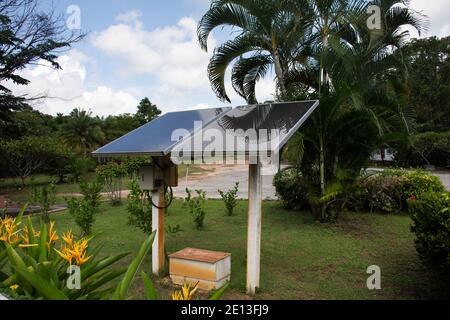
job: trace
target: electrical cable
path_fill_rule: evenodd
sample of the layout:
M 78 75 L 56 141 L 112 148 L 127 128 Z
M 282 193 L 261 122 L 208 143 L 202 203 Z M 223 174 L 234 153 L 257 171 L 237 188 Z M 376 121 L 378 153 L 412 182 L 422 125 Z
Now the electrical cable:
M 146 190 L 146 194 L 149 202 L 154 207 L 158 209 L 164 210 L 168 208 L 169 208 L 173 201 L 174 196 L 173 195 L 173 190 L 171 186 L 163 186 L 164 188 L 164 196 L 165 198 L 168 191 L 169 189 L 170 193 L 170 199 L 166 204 L 164 207 L 160 207 L 160 206 L 153 203 L 149 190 Z M 164 168 L 160 166 L 158 162 L 156 161 L 155 157 L 152 157 L 153 163 L 163 172 L 164 172 Z M 164 180 L 163 182 L 162 180 L 163 185 L 165 184 Z
M 174 198 L 173 194 L 173 190 L 172 187 L 168 186 L 167 185 L 164 189 L 164 198 L 168 192 L 169 190 L 170 194 L 170 198 L 169 200 L 164 207 L 160 207 L 159 205 L 154 204 L 149 190 L 146 190 L 145 192 L 149 203 L 154 207 L 158 209 L 164 210 L 170 207 L 172 203 Z

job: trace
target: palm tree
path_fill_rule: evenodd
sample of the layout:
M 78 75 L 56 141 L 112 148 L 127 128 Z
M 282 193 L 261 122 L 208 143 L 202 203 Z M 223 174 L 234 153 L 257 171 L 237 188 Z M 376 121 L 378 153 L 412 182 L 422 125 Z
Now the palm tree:
M 404 0 L 375 0 L 370 3 L 364 0 L 213 0 L 211 6 L 198 25 L 198 38 L 202 49 L 207 50 L 207 41 L 213 29 L 220 27 L 229 26 L 236 30 L 236 36 L 215 49 L 208 68 L 208 74 L 213 90 L 221 100 L 230 102 L 225 87 L 225 76 L 228 68 L 233 65 L 231 78 L 233 89 L 250 104 L 257 102 L 255 92 L 256 82 L 265 77 L 273 66 L 275 73 L 279 96 L 283 97 L 289 93 L 288 86 L 301 87 L 305 93 L 313 90 L 320 91 L 322 85 L 326 85 L 331 79 L 325 57 L 333 38 L 350 47 L 368 35 L 374 51 L 386 53 L 402 46 L 408 37 L 407 31 L 402 31 L 401 26 L 411 25 L 420 32 L 424 30 L 422 18 L 407 7 L 400 6 L 408 3 Z M 366 12 L 368 4 L 378 5 L 383 13 L 383 29 L 378 32 L 369 32 L 366 23 L 368 16 Z
M 208 50 L 207 41 L 213 29 L 223 26 L 230 26 L 239 30 L 236 37 L 224 43 L 215 50 L 208 67 L 208 74 L 213 90 L 221 100 L 230 102 L 225 87 L 225 75 L 228 67 L 234 63 L 232 74 L 232 84 L 235 91 L 249 103 L 256 103 L 255 88 L 256 82 L 268 74 L 269 70 L 273 66 L 275 71 L 277 83 L 281 94 L 286 93 L 286 87 L 284 79 L 294 56 L 298 56 L 299 51 L 307 51 L 308 43 L 304 33 L 306 29 L 304 25 L 307 21 L 303 11 L 307 0 L 213 0 L 210 9 L 202 18 L 198 26 L 198 38 L 202 49 Z
M 413 127 L 413 122 L 412 112 L 402 100 L 400 79 L 405 76 L 404 64 L 393 53 L 401 47 L 408 36 L 407 32 L 401 31 L 403 26 L 411 25 L 421 32 L 423 22 L 420 16 L 416 15 L 406 7 L 398 7 L 404 1 L 388 0 L 377 0 L 372 3 L 380 7 L 382 14 L 382 29 L 374 32 L 368 29 L 367 24 L 366 4 L 359 1 L 318 0 L 310 2 L 312 12 L 315 12 L 313 24 L 316 35 L 313 45 L 316 53 L 312 58 L 314 67 L 304 68 L 300 65 L 296 65 L 289 72 L 286 78 L 287 83 L 302 82 L 310 87 L 326 96 L 336 94 L 337 90 L 346 92 L 348 98 L 342 101 L 341 110 L 350 107 L 367 113 L 378 129 L 379 140 L 386 140 L 407 135 Z M 325 194 L 326 184 L 326 142 L 320 134 L 316 138 L 320 144 L 318 151 L 320 155 L 319 165 L 321 192 Z M 309 81 L 314 78 L 304 70 L 320 71 L 320 81 Z M 319 108 L 327 108 L 324 104 L 332 102 L 324 98 Z M 324 125 L 320 118 L 315 120 L 318 129 Z
M 66 122 L 62 127 L 61 134 L 67 145 L 73 148 L 76 152 L 85 156 L 97 146 L 104 142 L 105 137 L 102 131 L 98 120 L 92 117 L 92 112 L 88 112 L 80 109 L 74 109 L 70 114 Z
M 402 79 L 407 76 L 404 65 L 395 52 L 401 48 L 409 34 L 401 28 L 407 25 L 415 27 L 419 32 L 423 31 L 423 19 L 408 8 L 404 0 L 376 0 L 372 2 L 381 9 L 382 29 L 371 31 L 367 26 L 368 15 L 366 11 L 369 2 L 361 0 L 306 0 L 301 2 L 301 9 L 292 6 L 290 1 L 280 1 L 278 6 L 272 1 L 263 1 L 259 8 L 253 1 L 214 1 L 209 12 L 205 15 L 199 25 L 199 38 L 205 49 L 208 33 L 217 26 L 230 25 L 239 28 L 238 36 L 215 50 L 208 70 L 211 83 L 220 97 L 227 97 L 224 87 L 224 78 L 227 67 L 237 59 L 232 72 L 233 87 L 249 101 L 255 101 L 255 82 L 267 73 L 268 68 L 273 65 L 276 73 L 280 99 L 317 98 L 321 100 L 320 106 L 299 134 L 289 143 L 287 152 L 301 158 L 297 163 L 303 173 L 309 174 L 319 198 L 323 198 L 340 169 L 359 172 L 376 144 L 408 135 L 414 123 L 405 101 Z M 270 51 L 263 39 L 267 40 L 267 30 L 281 30 L 280 34 L 274 32 L 278 50 Z M 286 27 L 290 21 L 298 21 L 296 35 L 291 35 Z M 263 29 L 260 16 L 266 18 L 270 25 L 269 29 Z M 276 20 L 281 11 L 286 18 Z M 250 52 L 252 57 L 243 57 Z M 277 51 L 280 60 L 277 64 Z

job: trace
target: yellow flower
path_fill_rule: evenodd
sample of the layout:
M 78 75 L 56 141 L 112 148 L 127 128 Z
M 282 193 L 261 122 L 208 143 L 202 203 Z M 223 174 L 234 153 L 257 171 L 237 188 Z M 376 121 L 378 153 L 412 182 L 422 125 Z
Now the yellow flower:
M 62 238 L 69 246 L 72 246 L 73 244 L 74 236 L 72 232 L 73 231 L 68 231 L 67 233 L 63 233 Z
M 52 244 L 53 245 L 59 238 L 58 234 L 54 230 L 55 221 L 50 223 L 49 233 L 49 237 L 47 245 L 49 251 Z
M 22 241 L 23 239 L 23 245 L 20 245 L 20 247 L 24 247 L 24 248 L 37 246 L 37 244 L 30 244 L 28 226 L 24 226 L 26 227 L 23 230 Z M 39 231 L 35 231 L 32 227 L 32 230 L 31 230 L 36 238 L 37 238 L 40 236 L 40 232 Z
M 71 265 L 72 265 L 72 262 L 73 258 L 72 254 L 70 250 L 71 249 L 65 246 L 62 246 L 61 251 L 58 251 L 56 248 L 55 250 L 58 254 L 61 257 Z
M 180 291 L 176 291 L 172 293 L 172 300 L 192 300 L 194 296 L 194 295 L 198 289 L 198 282 L 192 289 L 191 286 L 187 283 L 186 282 Z
M 15 220 L 8 216 L 7 216 L 2 219 L 0 219 L 0 241 L 2 241 L 11 244 L 18 243 L 20 230 L 18 225 Z
M 11 284 L 10 289 L 15 291 L 16 290 L 19 288 L 19 285 L 15 284 L 16 285 L 12 285 Z
M 82 239 L 76 242 L 73 241 L 73 234 L 70 232 L 64 235 L 63 236 L 63 240 L 68 244 L 62 246 L 61 251 L 56 250 L 59 255 L 71 265 L 74 261 L 76 265 L 80 266 L 84 264 L 90 260 L 93 256 L 87 256 L 88 240 Z

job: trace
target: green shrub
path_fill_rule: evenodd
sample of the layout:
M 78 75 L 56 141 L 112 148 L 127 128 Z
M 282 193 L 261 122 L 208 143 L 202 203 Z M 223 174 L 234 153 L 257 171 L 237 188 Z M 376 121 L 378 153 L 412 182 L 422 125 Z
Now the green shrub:
M 371 212 L 381 212 L 390 213 L 402 210 L 402 195 L 401 186 L 403 182 L 403 177 L 399 176 L 392 176 L 379 174 L 366 177 L 363 177 L 358 180 L 358 184 L 361 190 L 361 200 L 364 208 L 368 209 Z
M 294 210 L 304 210 L 309 208 L 308 199 L 307 201 L 308 190 L 304 181 L 301 175 L 298 170 L 294 168 L 289 168 L 291 169 L 286 169 L 276 174 L 273 181 L 273 184 L 276 189 L 276 193 L 279 199 L 282 201 L 284 208 Z
M 128 218 L 129 224 L 134 226 L 140 229 L 146 234 L 150 235 L 152 232 L 152 206 L 145 197 L 144 192 L 140 188 L 139 183 L 134 178 L 129 185 L 130 192 L 128 196 L 127 210 L 128 214 Z
M 66 170 L 70 175 L 71 176 L 70 180 L 75 183 L 79 183 L 80 182 L 80 178 L 82 177 L 87 173 L 91 171 L 95 168 L 95 162 L 93 159 L 86 157 L 81 157 L 77 155 L 73 155 L 69 160 L 67 166 L 66 165 Z
M 68 205 L 70 214 L 75 218 L 75 221 L 81 231 L 82 236 L 89 236 L 92 232 L 92 226 L 95 220 L 94 215 L 98 212 L 101 202 L 101 191 L 104 185 L 98 180 L 91 183 L 83 182 L 80 183 L 80 190 L 83 195 L 82 199 L 73 198 L 68 200 Z
M 197 196 L 192 198 L 192 191 L 187 188 L 186 187 L 187 197 L 185 200 L 188 208 L 192 216 L 197 229 L 202 229 L 204 226 L 204 220 L 206 213 L 205 209 L 206 199 L 206 192 L 202 190 L 196 190 Z
M 441 181 L 438 177 L 428 174 L 426 171 L 416 170 L 407 173 L 404 177 L 405 179 L 402 186 L 403 199 L 405 200 L 413 196 L 418 196 L 423 193 L 430 192 L 445 192 L 445 188 Z
M 446 193 L 425 193 L 417 197 L 412 197 L 408 202 L 410 215 L 413 221 L 412 231 L 416 237 L 415 244 L 420 257 L 425 264 L 434 268 L 450 270 L 450 194 Z
M 234 188 L 226 192 L 219 190 L 218 191 L 226 207 L 228 216 L 232 216 L 233 214 L 234 208 L 236 207 L 237 203 L 237 195 L 239 188 L 239 183 L 237 182 L 234 187 Z
M 45 223 L 50 223 L 50 216 L 49 212 L 51 207 L 55 204 L 56 199 L 55 195 L 56 191 L 56 187 L 54 183 L 48 185 L 43 187 L 37 187 L 33 184 L 32 191 L 32 198 L 34 203 L 38 204 L 41 208 L 43 219 Z
M 431 175 L 427 172 L 422 170 L 416 170 L 412 171 L 401 169 L 386 169 L 385 171 L 369 176 L 363 177 L 358 180 L 358 184 L 361 191 L 361 200 L 365 208 L 371 211 L 390 213 L 406 209 L 407 200 L 412 197 L 417 197 L 423 193 L 432 192 L 444 192 L 445 188 L 439 178 Z
M 98 176 L 103 182 L 105 186 L 110 204 L 114 206 L 118 206 L 122 204 L 121 193 L 122 195 L 122 183 L 123 179 L 127 174 L 127 170 L 126 166 L 122 163 L 112 162 L 107 163 L 109 164 L 102 165 L 98 167 L 96 171 Z

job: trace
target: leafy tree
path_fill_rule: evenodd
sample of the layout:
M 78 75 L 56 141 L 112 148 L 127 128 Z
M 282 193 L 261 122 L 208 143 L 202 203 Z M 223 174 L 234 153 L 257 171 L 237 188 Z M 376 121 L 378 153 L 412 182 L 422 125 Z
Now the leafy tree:
M 91 158 L 74 154 L 71 154 L 65 162 L 65 166 L 64 168 L 67 173 L 71 175 L 71 180 L 76 183 L 80 182 L 80 178 L 90 171 L 95 169 L 96 161 Z
M 53 11 L 43 12 L 37 0 L 3 0 L 0 4 L 0 82 L 10 81 L 19 85 L 27 85 L 29 81 L 21 76 L 19 72 L 26 67 L 42 61 L 49 63 L 54 68 L 60 68 L 57 59 L 57 53 L 69 47 L 83 38 L 83 34 L 68 31 L 63 17 Z M 18 110 L 27 106 L 27 98 L 14 96 L 6 86 L 0 84 L 0 124 L 9 118 L 11 111 Z
M 417 116 L 418 128 L 419 132 L 430 131 L 446 131 L 450 126 L 450 76 L 450 37 L 442 38 L 431 37 L 424 39 L 415 39 L 405 46 L 402 52 L 409 71 L 408 83 L 409 95 L 409 102 L 413 107 Z
M 52 121 L 52 116 L 43 114 L 38 111 L 33 110 L 31 107 L 26 107 L 21 110 L 10 113 L 7 121 L 4 121 L 0 128 L 0 138 L 7 139 L 17 139 L 26 136 L 30 136 L 34 135 L 39 136 L 46 136 L 56 131 L 51 128 L 50 124 Z
M 96 180 L 90 183 L 83 181 L 80 184 L 80 189 L 83 196 L 82 199 L 73 198 L 68 200 L 69 211 L 71 215 L 75 218 L 76 223 L 80 229 L 83 237 L 88 236 L 92 233 L 92 227 L 95 220 L 95 214 L 97 214 L 100 206 L 101 196 L 101 192 L 103 185 L 100 180 Z
M 97 175 L 99 179 L 103 182 L 106 188 L 110 202 L 113 206 L 120 205 L 122 202 L 121 196 L 122 192 L 122 181 L 127 173 L 126 168 L 123 164 L 112 161 L 104 165 L 99 166 L 97 169 Z
M 122 136 L 139 127 L 141 123 L 138 118 L 129 114 L 122 114 L 124 115 L 113 116 L 109 116 L 101 121 L 102 132 L 104 132 L 106 141 L 112 141 Z
M 138 119 L 140 125 L 143 125 L 153 120 L 159 116 L 162 112 L 158 108 L 157 106 L 150 102 L 151 101 L 147 98 L 143 98 L 145 99 L 142 99 L 138 106 L 138 110 L 136 114 L 135 115 L 136 119 Z
M 430 132 L 426 133 L 423 133 L 412 136 L 412 147 L 428 165 L 431 165 L 430 157 L 434 152 L 440 151 L 446 153 L 448 158 L 450 155 L 450 132 L 445 133 Z
M 305 37 L 305 22 L 300 12 L 306 1 L 278 0 L 243 0 L 239 1 L 229 0 L 213 0 L 210 8 L 202 18 L 198 26 L 198 39 L 201 46 L 204 50 L 208 49 L 208 38 L 214 29 L 224 26 L 231 26 L 237 30 L 236 36 L 215 49 L 213 56 L 208 67 L 208 74 L 213 90 L 221 100 L 230 102 L 225 87 L 225 76 L 227 68 L 235 62 L 232 72 L 232 82 L 234 90 L 250 103 L 256 103 L 255 86 L 257 81 L 265 76 L 273 65 L 281 93 L 286 93 L 285 76 L 288 71 L 289 64 L 294 62 L 293 57 L 294 51 L 298 49 L 308 50 L 298 46 L 303 45 L 308 48 L 308 41 Z
M 6 140 L 0 142 L 1 152 L 7 160 L 8 165 L 11 172 L 14 176 L 20 177 L 23 186 L 25 186 L 25 179 L 38 170 L 42 168 L 55 157 L 56 153 L 55 143 L 52 139 L 45 137 L 24 137 L 17 140 Z
M 100 126 L 100 121 L 97 119 L 92 117 L 92 113 L 79 109 L 74 109 L 68 118 L 66 123 L 62 125 L 62 130 L 61 134 L 66 143 L 78 153 L 82 155 L 86 155 L 102 143 L 103 143 L 105 138 Z
M 51 207 L 55 204 L 56 200 L 55 194 L 56 192 L 56 187 L 54 183 L 52 183 L 43 187 L 39 187 L 33 186 L 32 195 L 33 201 L 40 205 L 41 207 L 44 222 L 48 224 L 50 221 L 50 216 L 49 211 Z

